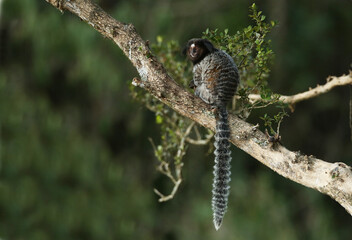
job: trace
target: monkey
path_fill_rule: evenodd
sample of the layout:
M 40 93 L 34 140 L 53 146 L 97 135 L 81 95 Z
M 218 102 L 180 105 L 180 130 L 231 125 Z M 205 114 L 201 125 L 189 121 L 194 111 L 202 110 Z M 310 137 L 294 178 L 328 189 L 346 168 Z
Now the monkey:
M 183 53 L 193 64 L 193 78 L 189 85 L 194 91 L 195 95 L 199 97 L 206 103 L 210 105 L 214 111 L 216 117 L 215 148 L 214 154 L 215 156 L 215 163 L 213 173 L 214 177 L 213 181 L 212 200 L 213 222 L 216 230 L 220 229 L 227 207 L 228 199 L 230 186 L 229 186 L 231 170 L 230 169 L 231 155 L 229 139 L 230 135 L 230 130 L 228 122 L 228 113 L 226 107 L 227 103 L 231 101 L 235 94 L 239 84 L 240 76 L 236 65 L 233 59 L 225 52 L 214 47 L 214 45 L 207 39 L 194 38 L 188 41 Z

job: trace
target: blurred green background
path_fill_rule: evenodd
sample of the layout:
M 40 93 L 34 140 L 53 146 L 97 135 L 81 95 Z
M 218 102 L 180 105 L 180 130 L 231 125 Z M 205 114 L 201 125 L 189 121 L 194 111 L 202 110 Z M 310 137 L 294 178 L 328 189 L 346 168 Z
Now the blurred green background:
M 185 158 L 184 181 L 175 198 L 167 203 L 159 203 L 152 189 L 156 187 L 165 192 L 171 191 L 169 181 L 155 170 L 156 162 L 148 137 L 158 141 L 159 131 L 154 115 L 132 99 L 129 92 L 129 85 L 137 73 L 119 48 L 70 13 L 62 14 L 43 0 L 3 0 L 0 18 L 0 239 L 10 240 L 25 239 L 168 239 L 172 240 L 181 239 L 289 239 L 351 239 L 352 218 L 342 207 L 326 196 L 283 178 L 233 146 L 232 177 L 229 210 L 220 231 L 216 232 L 213 227 L 210 207 L 213 155 L 206 155 L 207 147 L 190 147 Z M 327 76 L 347 73 L 352 63 L 352 2 L 347 0 L 278 1 L 264 0 L 256 3 L 269 19 L 280 21 L 271 36 L 276 58 L 269 84 L 276 93 L 293 94 L 324 83 Z M 176 1 L 166 0 L 98 0 L 98 4 L 120 21 L 133 23 L 144 39 L 149 39 L 152 44 L 159 34 L 166 40 L 176 40 L 182 43 L 192 37 L 199 37 L 206 28 L 229 29 L 229 33 L 234 33 L 250 24 L 247 14 L 251 1 L 209 0 Z M 331 162 L 342 161 L 352 166 L 352 153 L 348 115 L 349 87 L 340 87 L 324 95 L 297 105 L 294 113 L 284 121 L 281 130 L 284 145 L 292 150 L 299 150 Z M 255 114 L 249 121 L 255 124 L 260 121 Z

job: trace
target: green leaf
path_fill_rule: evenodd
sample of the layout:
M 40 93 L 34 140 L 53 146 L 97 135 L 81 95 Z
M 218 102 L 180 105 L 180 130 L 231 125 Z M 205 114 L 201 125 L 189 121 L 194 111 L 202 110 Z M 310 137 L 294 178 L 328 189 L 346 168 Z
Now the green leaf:
M 157 43 L 161 44 L 163 41 L 163 37 L 159 35 L 158 34 L 156 41 L 157 39 Z
M 158 124 L 162 124 L 163 123 L 163 119 L 161 115 L 156 115 L 156 123 Z

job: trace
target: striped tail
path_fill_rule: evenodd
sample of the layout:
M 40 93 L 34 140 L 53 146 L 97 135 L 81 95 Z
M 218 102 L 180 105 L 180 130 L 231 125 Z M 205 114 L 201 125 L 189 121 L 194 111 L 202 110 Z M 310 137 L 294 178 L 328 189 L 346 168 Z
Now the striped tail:
M 230 144 L 228 140 L 230 136 L 230 129 L 228 123 L 228 113 L 225 106 L 224 106 L 217 109 L 218 114 L 218 118 L 216 124 L 215 144 L 214 142 L 215 150 L 214 152 L 215 156 L 215 164 L 213 174 L 214 174 L 213 187 L 212 194 L 213 192 L 212 200 L 213 220 L 216 231 L 220 228 L 227 208 L 229 192 L 230 186 L 229 186 L 231 170 L 230 172 L 230 165 L 231 157 Z

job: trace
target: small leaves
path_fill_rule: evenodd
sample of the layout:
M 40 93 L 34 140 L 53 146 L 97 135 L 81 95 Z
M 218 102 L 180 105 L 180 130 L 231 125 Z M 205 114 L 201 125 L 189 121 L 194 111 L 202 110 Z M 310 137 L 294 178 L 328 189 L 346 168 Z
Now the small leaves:
M 229 30 L 225 28 L 224 32 L 220 32 L 218 29 L 212 30 L 207 29 L 203 34 L 203 37 L 208 39 L 232 56 L 233 56 L 235 61 L 238 65 L 241 77 L 242 87 L 251 87 L 251 93 L 258 93 L 262 87 L 267 85 L 267 79 L 270 72 L 270 68 L 274 55 L 270 45 L 270 40 L 267 39 L 267 35 L 275 25 L 273 21 L 271 24 L 265 22 L 266 17 L 262 13 L 261 11 L 257 11 L 257 6 L 253 3 L 250 9 L 250 18 L 254 21 L 255 25 L 250 25 L 241 31 L 237 31 L 234 35 L 229 34 Z
M 284 117 L 288 116 L 288 115 L 284 109 L 283 107 L 280 112 L 273 117 L 273 118 L 269 116 L 269 115 L 265 113 L 264 116 L 260 117 L 260 119 L 262 119 L 264 123 L 264 126 L 269 128 L 271 134 L 279 136 L 280 126 L 282 121 Z M 276 124 L 277 126 L 276 132 L 273 128 L 273 124 Z
M 250 8 L 250 12 L 249 16 L 253 20 L 254 24 L 247 27 L 241 31 L 237 31 L 234 35 L 230 34 L 228 28 L 221 33 L 218 29 L 212 30 L 206 29 L 203 37 L 210 40 L 233 57 L 238 66 L 241 78 L 241 85 L 238 93 L 240 100 L 236 102 L 240 118 L 248 118 L 253 109 L 264 108 L 273 105 L 280 108 L 280 112 L 271 119 L 268 115 L 262 116 L 265 126 L 270 128 L 274 132 L 272 125 L 276 124 L 280 121 L 274 121 L 276 116 L 281 121 L 284 114 L 283 110 L 286 106 L 279 102 L 279 94 L 274 94 L 268 85 L 268 78 L 270 73 L 270 69 L 274 58 L 274 54 L 271 48 L 270 41 L 267 36 L 276 25 L 275 21 L 266 22 L 266 17 L 257 7 L 254 2 Z M 261 99 L 254 102 L 249 101 L 249 94 L 259 94 Z

